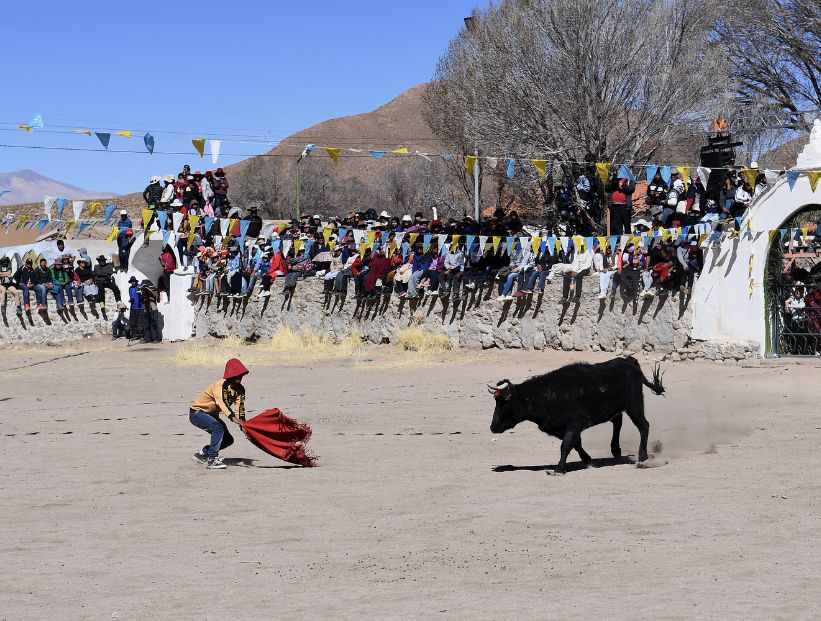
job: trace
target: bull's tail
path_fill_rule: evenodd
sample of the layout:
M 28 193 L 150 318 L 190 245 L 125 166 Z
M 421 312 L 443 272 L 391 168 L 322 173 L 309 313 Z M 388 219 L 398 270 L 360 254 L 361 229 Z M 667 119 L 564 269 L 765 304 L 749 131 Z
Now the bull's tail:
M 655 364 L 652 371 L 653 375 L 653 382 L 648 381 L 641 370 L 639 370 L 644 385 L 651 389 L 652 392 L 657 395 L 664 395 L 665 389 L 662 383 L 663 372 L 661 372 L 658 364 Z

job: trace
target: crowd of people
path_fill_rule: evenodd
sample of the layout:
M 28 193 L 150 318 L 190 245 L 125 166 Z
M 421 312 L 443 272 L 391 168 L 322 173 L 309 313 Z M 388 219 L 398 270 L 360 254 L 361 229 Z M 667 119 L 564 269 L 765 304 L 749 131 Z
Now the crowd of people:
M 34 265 L 31 258 L 13 271 L 9 259 L 0 260 L 0 302 L 14 306 L 18 314 L 45 309 L 47 297 L 53 297 L 58 311 L 90 299 L 104 306 L 106 288 L 112 292 L 119 309 L 112 336 L 140 334 L 147 340 L 159 339 L 157 301 L 169 292 L 172 273 L 191 276 L 187 295 L 241 298 L 253 295 L 266 299 L 279 278 L 283 293 L 291 296 L 301 280 L 313 277 L 322 279 L 327 295 L 346 296 L 352 280 L 354 297 L 361 300 L 394 294 L 403 301 L 426 297 L 457 301 L 476 288 L 497 287 L 500 302 L 541 293 L 554 279 L 561 282 L 561 304 L 580 300 L 585 277 L 596 276 L 601 300 L 620 292 L 626 297 L 647 299 L 679 290 L 688 297 L 705 261 L 699 236 L 657 233 L 697 222 L 709 223 L 710 231 L 740 214 L 767 184 L 763 176 L 754 189 L 742 175 L 728 175 L 722 195 L 706 192 L 698 178 L 685 183 L 678 171 L 672 170 L 669 186 L 659 172 L 649 183 L 643 207 L 653 220 L 634 219 L 632 198 L 635 188 L 631 180 L 612 176 L 604 186 L 609 196 L 612 237 L 554 237 L 554 229 L 525 227 L 517 212 L 497 209 L 490 218 L 429 219 L 421 212 L 399 216 L 370 209 L 327 219 L 318 214 L 266 225 L 254 207 L 244 212 L 228 200 L 228 181 L 223 169 L 201 173 L 186 166 L 177 176 L 153 177 L 142 195 L 151 214 L 145 229 L 162 228 L 161 274 L 156 287 L 149 281 L 129 283 L 128 306 L 121 302 L 121 293 L 113 279 L 115 266 L 101 255 L 94 264 L 82 248 L 77 254 L 61 240 Z M 555 183 L 559 218 L 571 219 L 590 207 L 583 203 L 595 194 L 590 175 L 581 174 L 575 182 L 575 207 L 568 211 L 562 197 L 573 184 Z M 127 210 L 122 209 L 117 224 L 118 267 L 126 271 L 136 230 Z

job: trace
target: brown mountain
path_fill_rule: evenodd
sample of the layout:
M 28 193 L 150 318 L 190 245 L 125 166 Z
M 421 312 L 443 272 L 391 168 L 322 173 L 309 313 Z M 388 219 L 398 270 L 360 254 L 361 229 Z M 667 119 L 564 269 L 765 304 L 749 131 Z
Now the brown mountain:
M 11 205 L 23 203 L 41 202 L 44 196 L 62 197 L 71 200 L 99 199 L 112 197 L 116 194 L 89 190 L 81 188 L 49 178 L 31 170 L 26 169 L 8 173 L 0 173 L 0 190 L 12 190 L 0 196 L 0 205 Z

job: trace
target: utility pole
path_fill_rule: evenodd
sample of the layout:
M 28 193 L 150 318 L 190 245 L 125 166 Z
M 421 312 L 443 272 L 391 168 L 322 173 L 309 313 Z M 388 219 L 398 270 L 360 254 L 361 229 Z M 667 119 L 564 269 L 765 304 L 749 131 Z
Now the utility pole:
M 300 172 L 302 156 L 300 156 L 296 163 L 296 189 L 295 193 L 296 201 L 296 219 L 300 220 L 301 216 L 300 205 L 300 197 L 301 189 L 300 176 Z
M 478 157 L 479 153 L 478 148 L 475 148 L 474 154 L 476 158 L 474 162 L 473 172 L 474 176 L 474 209 L 476 222 L 478 223 L 480 219 L 480 199 L 479 194 L 480 190 L 479 171 L 479 159 Z

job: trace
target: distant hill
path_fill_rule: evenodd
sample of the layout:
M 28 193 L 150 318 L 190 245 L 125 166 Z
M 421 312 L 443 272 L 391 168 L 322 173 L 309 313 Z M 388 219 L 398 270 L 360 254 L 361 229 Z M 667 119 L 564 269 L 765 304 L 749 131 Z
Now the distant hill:
M 42 202 L 44 196 L 52 196 L 75 200 L 110 198 L 117 195 L 111 193 L 88 190 L 55 180 L 28 169 L 7 173 L 0 173 L 0 190 L 11 190 L 11 192 L 4 194 L 0 198 L 0 205 L 12 205 L 26 203 Z

